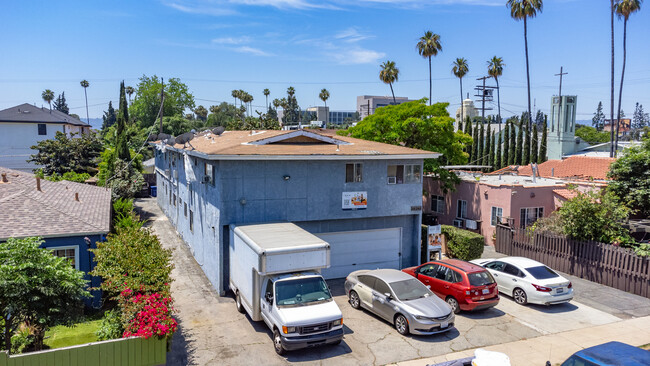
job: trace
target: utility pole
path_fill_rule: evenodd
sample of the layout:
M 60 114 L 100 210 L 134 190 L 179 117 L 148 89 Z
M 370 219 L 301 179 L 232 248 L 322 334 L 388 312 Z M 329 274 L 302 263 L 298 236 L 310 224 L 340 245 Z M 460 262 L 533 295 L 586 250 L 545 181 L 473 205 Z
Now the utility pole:
M 562 89 L 562 85 L 563 75 L 567 75 L 569 73 L 565 73 L 563 72 L 563 68 L 561 65 L 560 73 L 554 75 L 560 77 L 559 90 L 559 95 L 558 114 L 558 123 L 559 123 L 561 117 L 562 97 L 561 91 Z M 558 124 L 558 132 L 559 132 L 560 127 Z
M 160 124 L 159 133 L 162 134 L 163 132 L 163 120 L 164 100 L 164 80 L 161 76 L 161 85 L 162 83 L 161 90 L 161 104 L 159 113 L 160 117 Z
M 485 111 L 493 109 L 489 107 L 485 107 L 485 102 L 493 102 L 493 92 L 496 87 L 492 86 L 486 86 L 486 80 L 491 77 L 486 76 L 482 77 L 475 80 L 481 80 L 483 85 L 479 85 L 474 88 L 477 92 L 474 97 L 481 97 L 481 109 L 482 123 L 484 123 L 485 117 Z

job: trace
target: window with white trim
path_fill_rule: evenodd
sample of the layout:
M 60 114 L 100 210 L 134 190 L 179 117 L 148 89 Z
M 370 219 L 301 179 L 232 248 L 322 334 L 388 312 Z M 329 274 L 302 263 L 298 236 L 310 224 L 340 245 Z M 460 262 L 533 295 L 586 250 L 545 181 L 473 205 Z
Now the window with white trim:
M 435 195 L 431 195 L 431 211 L 437 213 L 444 214 L 446 209 L 445 204 L 445 198 L 442 196 Z
M 500 207 L 492 207 L 491 210 L 491 226 L 496 226 L 500 219 L 501 218 L 503 217 L 503 209 Z
M 467 201 L 458 199 L 460 200 L 457 200 L 457 208 L 456 217 L 459 218 L 467 218 Z
M 544 207 L 532 207 L 530 208 L 521 208 L 520 213 L 520 228 L 524 228 L 531 225 L 535 222 L 540 218 L 543 217 L 543 213 Z
M 421 166 L 418 164 L 411 164 L 409 165 L 388 165 L 387 170 L 387 183 L 390 184 L 417 183 L 421 183 Z
M 346 178 L 345 182 L 347 183 L 358 182 L 363 182 L 362 165 L 361 163 L 349 163 L 347 164 L 346 165 Z
M 47 248 L 52 251 L 52 254 L 58 257 L 62 257 L 67 259 L 71 262 L 72 267 L 78 270 L 79 268 L 78 263 L 79 265 L 78 252 L 78 246 L 62 246 L 58 247 Z

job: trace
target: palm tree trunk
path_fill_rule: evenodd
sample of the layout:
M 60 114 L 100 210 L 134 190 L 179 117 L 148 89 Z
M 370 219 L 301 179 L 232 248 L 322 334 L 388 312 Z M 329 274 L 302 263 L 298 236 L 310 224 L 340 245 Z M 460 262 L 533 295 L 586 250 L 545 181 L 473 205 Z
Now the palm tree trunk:
M 530 128 L 531 116 L 532 112 L 531 111 L 531 105 L 530 86 L 529 63 L 528 49 L 527 38 L 527 18 L 528 17 L 524 16 L 524 26 L 525 48 L 526 66 L 527 78 L 527 82 L 528 104 L 528 113 L 529 111 L 528 122 Z
M 626 34 L 627 16 L 624 21 L 624 26 L 623 49 L 623 61 L 621 79 L 619 94 L 618 107 L 617 114 L 616 133 L 614 149 L 614 157 L 616 157 L 617 153 L 619 135 L 619 131 L 621 114 L 621 106 L 623 85 L 624 79 L 626 60 Z
M 389 83 L 389 84 L 391 91 L 394 104 L 395 105 L 396 105 L 396 101 L 392 85 L 392 83 Z
M 459 78 L 460 84 L 461 106 L 461 111 L 460 120 L 458 124 L 460 130 L 460 126 L 464 121 L 464 105 L 462 96 L 463 96 L 462 82 L 462 78 L 463 77 Z
M 265 96 L 266 100 L 266 106 L 267 112 L 269 108 L 268 103 L 268 96 Z
M 430 107 L 432 104 L 432 75 L 431 60 L 431 56 L 428 57 L 429 65 L 429 69 L 430 83 L 429 81 L 430 91 L 429 103 Z
M 497 118 L 498 118 L 499 132 L 499 136 L 501 133 L 501 124 L 500 105 L 500 90 L 499 86 L 498 77 L 495 77 L 495 79 L 497 86 L 498 104 L 498 114 Z
M 610 99 L 611 103 L 610 108 L 610 157 L 614 157 L 614 128 L 613 124 L 614 118 L 614 98 L 615 94 L 614 90 L 615 76 L 615 55 L 614 32 L 614 0 L 610 0 L 611 6 L 611 92 Z
M 88 110 L 87 93 L 87 89 L 88 88 L 84 87 L 85 98 L 86 104 L 87 118 L 87 122 L 89 125 L 89 115 Z

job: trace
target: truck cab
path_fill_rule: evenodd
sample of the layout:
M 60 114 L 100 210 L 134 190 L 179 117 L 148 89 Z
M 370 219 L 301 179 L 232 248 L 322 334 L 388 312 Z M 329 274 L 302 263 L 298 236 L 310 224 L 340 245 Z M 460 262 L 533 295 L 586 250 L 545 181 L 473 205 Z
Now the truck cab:
M 276 352 L 281 354 L 286 350 L 292 350 L 328 344 L 339 344 L 343 337 L 343 323 L 342 314 L 332 297 L 328 285 L 318 272 L 303 272 L 266 277 L 262 290 L 263 296 L 260 306 L 262 319 L 273 332 L 273 341 Z

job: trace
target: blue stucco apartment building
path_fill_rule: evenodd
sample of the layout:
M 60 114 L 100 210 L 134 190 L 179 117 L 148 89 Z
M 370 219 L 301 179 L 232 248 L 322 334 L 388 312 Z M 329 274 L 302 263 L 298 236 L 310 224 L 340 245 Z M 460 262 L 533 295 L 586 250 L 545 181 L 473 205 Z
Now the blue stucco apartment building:
M 422 159 L 438 157 L 436 153 L 333 135 L 327 131 L 298 130 L 294 131 L 228 131 L 219 136 L 210 133 L 196 136 L 187 146 L 156 143 L 156 170 L 158 189 L 158 203 L 189 248 L 216 290 L 223 294 L 228 287 L 228 258 L 230 225 L 277 222 L 292 222 L 329 242 L 331 246 L 331 268 L 322 271 L 326 278 L 343 278 L 352 270 L 378 268 L 399 268 L 414 265 L 419 261 L 419 252 L 422 194 Z

